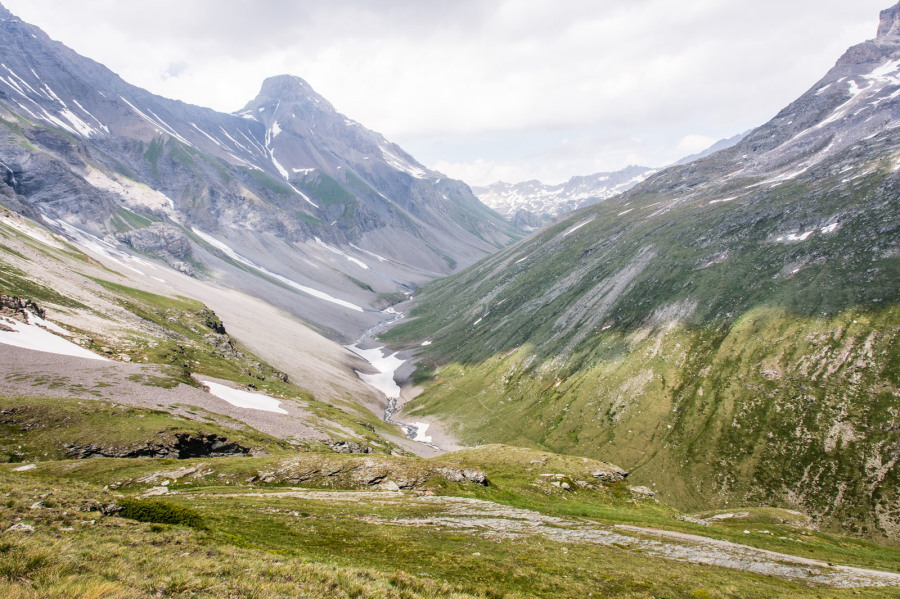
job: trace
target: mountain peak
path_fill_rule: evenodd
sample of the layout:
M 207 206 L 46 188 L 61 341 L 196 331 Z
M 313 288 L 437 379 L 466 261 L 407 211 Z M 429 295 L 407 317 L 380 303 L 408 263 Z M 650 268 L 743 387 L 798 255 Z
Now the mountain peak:
M 318 110 L 323 110 L 327 112 L 334 112 L 334 108 L 325 98 L 320 95 L 303 79 L 295 75 L 282 74 L 265 79 L 256 98 L 247 104 L 244 110 L 252 109 L 259 106 L 278 103 L 287 104 L 299 104 L 311 106 Z
M 880 16 L 880 21 L 877 33 L 877 39 L 892 38 L 900 37 L 900 2 L 891 8 L 881 11 Z
M 279 97 L 289 99 L 298 96 L 304 96 L 313 93 L 315 93 L 307 82 L 298 76 L 283 74 L 266 78 L 261 87 L 260 95 L 274 97 Z

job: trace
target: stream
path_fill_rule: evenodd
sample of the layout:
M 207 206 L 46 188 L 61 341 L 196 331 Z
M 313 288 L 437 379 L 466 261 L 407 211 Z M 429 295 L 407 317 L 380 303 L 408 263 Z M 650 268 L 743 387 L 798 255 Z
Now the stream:
M 395 421 L 392 416 L 398 411 L 397 404 L 401 390 L 394 378 L 396 372 L 406 361 L 398 357 L 399 352 L 392 353 L 384 351 L 384 346 L 368 349 L 362 349 L 360 345 L 372 339 L 376 334 L 390 325 L 404 318 L 404 314 L 389 307 L 382 312 L 390 317 L 366 331 L 354 344 L 345 347 L 371 364 L 378 373 L 370 374 L 355 371 L 361 380 L 373 387 L 385 395 L 387 402 L 383 416 L 385 422 L 398 426 L 403 430 L 407 438 L 439 450 L 440 448 L 432 443 L 432 437 L 425 434 L 429 424 L 419 422 L 408 424 Z

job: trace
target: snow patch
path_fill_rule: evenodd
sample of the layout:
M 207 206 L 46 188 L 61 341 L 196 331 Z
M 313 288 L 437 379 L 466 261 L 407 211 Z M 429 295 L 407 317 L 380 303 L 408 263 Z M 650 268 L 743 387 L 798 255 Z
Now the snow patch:
M 225 385 L 206 380 L 199 379 L 201 383 L 208 388 L 210 393 L 219 398 L 236 407 L 258 410 L 283 414 L 288 414 L 288 412 L 280 407 L 281 401 L 260 393 L 254 393 L 242 390 L 234 389 Z
M 316 243 L 321 246 L 325 248 L 332 253 L 336 254 L 345 258 L 349 261 L 357 265 L 366 270 L 369 269 L 368 265 L 357 259 L 343 252 L 337 248 L 331 246 L 325 243 L 320 239 L 320 238 L 314 237 Z
M 800 233 L 793 233 L 777 237 L 775 242 L 793 242 L 804 241 L 816 232 L 815 230 L 811 230 Z
M 265 147 L 266 147 L 271 162 L 279 173 L 287 183 L 290 188 L 307 202 L 317 209 L 318 205 L 313 202 L 302 192 L 290 183 L 288 170 L 275 158 L 274 149 L 270 146 L 273 138 L 271 129 L 266 131 Z
M 121 266 L 143 276 L 147 276 L 144 272 L 132 266 L 128 262 L 136 263 L 140 265 L 150 266 L 150 264 L 146 261 L 118 250 L 115 246 L 95 236 L 85 232 L 61 220 L 54 219 L 42 213 L 41 218 L 49 224 L 59 227 L 75 240 L 76 244 L 87 250 L 92 251 Z
M 197 125 L 193 122 L 188 123 L 195 129 L 214 143 L 218 146 L 223 147 L 223 144 L 218 140 L 203 130 Z
M 397 399 L 400 395 L 400 388 L 394 380 L 394 375 L 396 371 L 405 361 L 398 358 L 397 353 L 391 354 L 382 351 L 383 347 L 371 349 L 362 349 L 354 344 L 345 347 L 371 364 L 379 372 L 375 374 L 369 374 L 356 371 L 361 380 L 383 393 L 387 399 Z
M 157 117 L 160 120 L 155 120 L 137 108 L 136 106 L 120 95 L 119 98 L 131 107 L 134 111 L 148 122 L 161 129 L 166 133 L 175 138 L 179 141 L 191 147 L 196 147 L 188 141 Z
M 375 258 L 380 262 L 389 262 L 388 259 L 381 256 L 370 251 L 366 250 L 351 243 L 350 246 L 355 249 L 362 252 Z
M 592 216 L 592 217 L 580 222 L 563 233 L 562 237 L 564 238 L 573 233 L 579 229 L 593 221 L 596 217 Z
M 430 425 L 427 423 L 419 422 L 415 422 L 410 425 L 416 428 L 416 434 L 413 438 L 413 440 L 424 443 L 431 444 L 432 442 L 432 436 L 425 434 Z
M 416 178 L 423 179 L 427 178 L 428 174 L 424 169 L 417 165 L 412 163 L 398 155 L 386 147 L 380 146 L 383 158 L 389 165 L 396 169 L 411 175 Z
M 107 361 L 107 359 L 92 352 L 39 326 L 41 324 L 50 324 L 45 320 L 41 319 L 30 313 L 26 313 L 29 323 L 24 323 L 14 319 L 0 316 L 0 325 L 4 325 L 0 330 L 0 343 L 20 348 L 80 358 Z M 54 330 L 64 330 L 53 325 Z M 13 330 L 1 330 L 6 328 Z
M 102 129 L 107 133 L 109 133 L 109 129 L 104 124 L 85 108 L 76 100 L 72 99 L 73 103 L 83 112 L 87 115 L 91 117 L 98 125 Z

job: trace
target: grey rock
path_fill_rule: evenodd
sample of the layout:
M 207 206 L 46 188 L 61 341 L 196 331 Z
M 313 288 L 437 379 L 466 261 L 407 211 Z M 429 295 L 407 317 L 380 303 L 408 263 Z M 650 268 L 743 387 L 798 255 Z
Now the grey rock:
M 183 259 L 191 256 L 191 243 L 180 228 L 168 223 L 157 222 L 147 227 L 116 234 L 116 239 L 139 251 Z
M 373 453 L 372 448 L 365 444 L 351 441 L 323 441 L 323 443 L 337 453 L 348 454 Z
M 212 434 L 203 434 L 195 435 L 187 433 L 176 433 L 173 440 L 159 443 L 146 443 L 128 446 L 111 446 L 96 444 L 80 444 L 68 443 L 64 444 L 69 457 L 80 459 L 99 457 L 133 458 L 142 457 L 162 457 L 174 459 L 185 459 L 201 457 L 218 457 L 244 455 L 249 454 L 249 449 L 218 435 Z
M 450 482 L 467 483 L 472 483 L 484 486 L 488 486 L 488 480 L 484 472 L 476 469 L 470 468 L 440 467 L 435 470 L 445 479 Z
M 626 478 L 630 474 L 626 471 L 613 465 L 609 465 L 609 467 L 605 469 L 598 469 L 590 473 L 592 476 L 601 481 L 609 483 L 613 483 L 620 482 Z

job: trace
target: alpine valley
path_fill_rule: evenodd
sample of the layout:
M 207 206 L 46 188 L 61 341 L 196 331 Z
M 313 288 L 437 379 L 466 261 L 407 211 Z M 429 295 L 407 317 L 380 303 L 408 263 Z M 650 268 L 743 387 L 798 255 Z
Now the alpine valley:
M 897 597 L 900 592 L 900 74 L 900 4 L 882 13 L 877 37 L 850 49 L 819 83 L 765 125 L 663 170 L 640 168 L 576 178 L 558 187 L 533 183 L 493 188 L 495 213 L 464 183 L 430 170 L 397 145 L 343 115 L 298 76 L 271 76 L 243 109 L 229 115 L 155 95 L 130 84 L 0 7 L 0 596 L 13 598 L 286 597 L 406 598 L 763 597 Z

